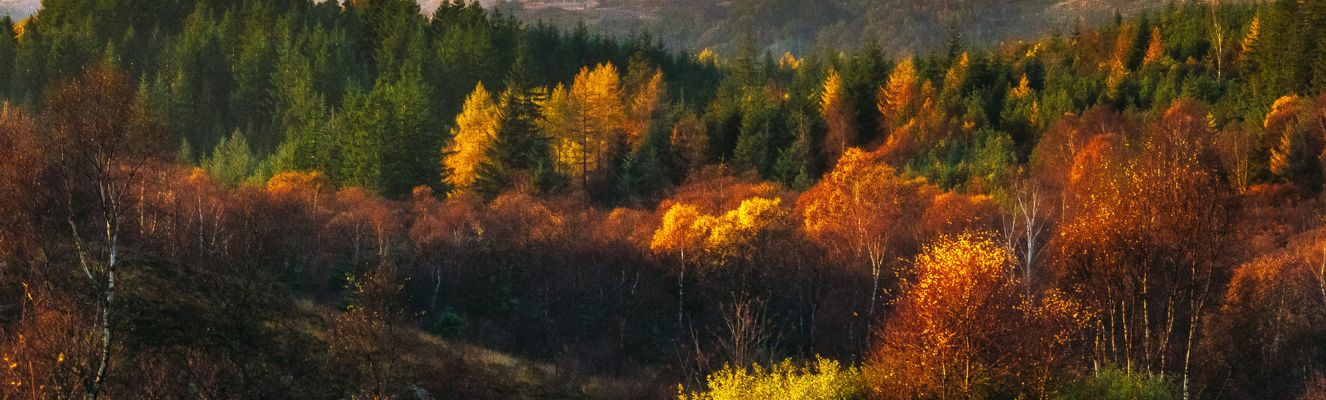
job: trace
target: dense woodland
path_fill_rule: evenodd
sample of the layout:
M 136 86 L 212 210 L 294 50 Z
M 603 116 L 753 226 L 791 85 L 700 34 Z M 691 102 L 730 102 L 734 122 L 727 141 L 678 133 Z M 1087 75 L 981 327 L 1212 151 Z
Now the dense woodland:
M 887 54 L 878 45 L 769 55 L 747 37 L 732 55 L 672 53 L 650 35 L 612 39 L 579 27 L 526 24 L 474 4 L 446 3 L 428 16 L 411 0 L 354 0 L 345 4 L 296 0 L 45 0 L 41 11 L 24 21 L 0 20 L 0 393 L 3 398 L 457 398 L 904 399 L 917 398 L 1326 399 L 1326 0 L 1280 0 L 1259 4 L 1189 3 L 1029 42 L 971 47 L 957 34 L 933 53 Z

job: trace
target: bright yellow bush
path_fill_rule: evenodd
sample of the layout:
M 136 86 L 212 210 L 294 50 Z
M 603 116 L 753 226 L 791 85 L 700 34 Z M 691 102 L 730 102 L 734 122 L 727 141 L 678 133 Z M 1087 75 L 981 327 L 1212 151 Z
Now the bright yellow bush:
M 679 387 L 678 400 L 748 400 L 785 399 L 809 400 L 858 399 L 866 398 L 861 371 L 854 367 L 843 367 L 839 362 L 817 356 L 815 361 L 799 365 L 789 360 L 767 367 L 757 365 L 750 368 L 733 367 L 727 366 L 709 375 L 707 379 L 708 391 L 688 392 Z

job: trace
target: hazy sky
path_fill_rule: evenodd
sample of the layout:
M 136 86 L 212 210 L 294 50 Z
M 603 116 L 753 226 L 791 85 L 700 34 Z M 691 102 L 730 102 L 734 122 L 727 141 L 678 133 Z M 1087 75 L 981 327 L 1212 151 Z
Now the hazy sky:
M 0 14 L 13 13 L 19 16 L 25 16 L 36 10 L 39 6 L 41 0 L 0 0 Z
M 41 0 L 0 0 L 0 15 L 7 13 L 13 13 L 18 16 L 25 16 L 33 12 L 39 7 Z M 442 0 L 419 0 L 424 11 L 428 13 L 435 9 Z M 479 0 L 486 6 L 491 6 L 496 0 Z

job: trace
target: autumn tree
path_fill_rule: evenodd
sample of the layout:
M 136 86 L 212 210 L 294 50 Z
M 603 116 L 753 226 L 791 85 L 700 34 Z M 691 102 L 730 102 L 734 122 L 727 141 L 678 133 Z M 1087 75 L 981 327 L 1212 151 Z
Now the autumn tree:
M 880 294 L 880 285 L 890 248 L 907 232 L 906 213 L 914 204 L 918 183 L 898 176 L 892 168 L 879 162 L 866 152 L 853 148 L 843 154 L 835 168 L 798 200 L 798 205 L 803 211 L 803 223 L 807 232 L 827 247 L 839 250 L 849 263 L 864 263 L 868 269 L 871 282 L 870 291 L 867 295 L 867 314 L 873 318 Z
M 117 286 L 125 245 L 120 239 L 131 222 L 124 219 L 133 206 L 143 172 L 158 155 L 162 131 L 135 98 L 135 92 L 124 75 L 114 70 L 92 67 L 78 77 L 52 89 L 46 96 L 46 107 L 40 125 L 49 141 L 49 151 L 57 177 L 56 200 L 68 229 L 79 271 L 92 289 L 92 317 L 99 332 L 95 353 L 84 355 L 74 362 L 86 364 L 84 393 L 94 400 L 102 394 L 110 373 L 111 353 L 116 340 L 115 315 L 117 294 L 123 289 Z
M 0 230 L 0 260 L 6 260 L 36 248 L 31 241 L 36 239 L 36 232 L 33 225 L 35 198 L 41 172 L 44 168 L 44 157 L 35 122 L 21 109 L 6 102 L 0 104 L 0 160 L 4 160 L 0 167 L 0 219 L 7 228 Z
M 753 260 L 754 253 L 770 233 L 782 228 L 785 223 L 786 213 L 782 208 L 782 198 L 753 197 L 742 201 L 737 208 L 718 215 L 703 214 L 696 205 L 678 202 L 669 207 L 663 216 L 662 223 L 650 242 L 650 248 L 655 252 L 676 254 L 680 262 L 677 288 L 679 301 L 678 322 L 683 318 L 685 273 L 689 256 L 717 269 L 744 267 Z
M 821 117 L 825 121 L 827 128 L 822 149 L 828 162 L 832 163 L 850 147 L 856 145 L 857 135 L 855 131 L 855 114 L 846 97 L 841 76 L 835 70 L 830 70 L 821 88 L 819 109 Z
M 1065 218 L 1056 238 L 1056 262 L 1061 286 L 1096 313 L 1094 334 L 1097 345 L 1095 359 L 1129 368 L 1170 372 L 1182 377 L 1184 392 L 1188 392 L 1192 356 L 1214 288 L 1223 280 L 1221 243 L 1226 239 L 1228 188 L 1218 182 L 1212 144 L 1213 134 L 1200 105 L 1190 101 L 1178 101 L 1148 131 L 1135 155 L 1128 151 L 1127 142 L 1113 134 L 1098 136 L 1077 155 L 1064 201 Z M 1173 320 L 1182 318 L 1183 324 L 1175 326 Z
M 639 149 L 656 120 L 667 112 L 667 83 L 664 79 L 663 72 L 649 63 L 646 59 L 638 55 L 633 58 L 628 66 L 626 75 L 622 77 L 623 105 L 627 119 L 625 128 L 627 132 L 628 142 L 634 149 Z
M 443 167 L 446 172 L 446 183 L 459 190 L 464 190 L 474 184 L 477 177 L 478 167 L 486 155 L 486 151 L 496 134 L 499 112 L 497 105 L 483 84 L 479 83 L 466 100 L 461 114 L 457 116 L 455 126 L 452 130 L 450 143 L 443 151 Z
M 879 102 L 877 106 L 878 111 L 881 115 L 882 127 L 886 135 L 905 123 L 908 118 L 915 116 L 920 87 L 919 88 L 915 61 L 911 58 L 907 58 L 898 63 L 890 73 L 886 84 L 880 87 L 878 96 Z
M 402 287 L 397 281 L 396 270 L 387 264 L 372 268 L 363 275 L 350 278 L 348 288 L 351 292 L 351 302 L 334 321 L 329 342 L 332 355 L 350 367 L 349 373 L 353 379 L 356 398 L 391 398 L 403 392 L 408 373 L 403 362 L 406 351 L 404 338 L 407 315 L 400 303 Z
M 1160 26 L 1155 26 L 1149 34 L 1149 41 L 1143 57 L 1142 64 L 1144 66 L 1164 61 L 1167 56 L 1164 44 L 1162 38 L 1162 32 Z
M 668 209 L 664 215 L 660 226 L 650 242 L 650 247 L 654 252 L 676 253 L 678 260 L 678 270 L 677 293 L 678 300 L 677 321 L 679 327 L 684 316 L 684 304 L 685 274 L 688 263 L 687 256 L 688 251 L 694 253 L 701 246 L 704 233 L 697 229 L 696 223 L 702 215 L 695 206 L 678 202 Z
M 1288 96 L 1277 99 L 1263 125 L 1266 134 L 1272 138 L 1279 137 L 1270 153 L 1269 166 L 1272 173 L 1278 178 L 1286 182 L 1292 183 L 1304 190 L 1313 192 L 1320 190 L 1323 177 L 1321 158 L 1325 130 L 1319 123 L 1319 113 L 1310 101 L 1296 96 Z
M 917 256 L 914 263 L 915 278 L 905 284 L 894 315 L 880 333 L 880 344 L 872 356 L 867 377 L 874 395 L 883 398 L 979 398 L 995 393 L 1008 382 L 1014 372 L 1003 367 L 1012 357 L 1011 350 L 1018 334 L 1020 287 L 1011 268 L 1010 255 L 987 235 L 970 233 L 954 237 L 942 237 Z
M 621 81 L 616 67 L 611 64 L 600 64 L 591 69 L 587 67 L 581 69 L 567 95 L 565 121 L 569 122 L 567 128 L 558 139 L 556 152 L 559 156 L 559 162 L 572 178 L 581 180 L 582 185 L 588 185 L 590 177 L 606 168 L 608 147 L 614 137 L 622 133 L 626 110 L 622 103 Z

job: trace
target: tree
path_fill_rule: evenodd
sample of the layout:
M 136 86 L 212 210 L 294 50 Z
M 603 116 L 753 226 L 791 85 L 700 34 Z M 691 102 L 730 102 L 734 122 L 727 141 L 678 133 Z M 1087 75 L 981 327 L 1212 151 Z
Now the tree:
M 224 139 L 218 143 L 209 156 L 202 161 L 202 167 L 223 183 L 232 187 L 241 184 L 252 175 L 257 167 L 257 160 L 253 157 L 252 152 L 245 135 L 237 129 L 230 137 Z
M 46 96 L 46 108 L 40 124 L 50 142 L 49 153 L 52 157 L 59 185 L 55 196 L 69 230 L 80 271 L 93 291 L 94 326 L 100 331 L 95 353 L 80 361 L 87 363 L 84 391 L 88 398 L 96 399 L 102 394 L 110 373 L 110 359 L 116 338 L 115 315 L 117 294 L 123 289 L 116 286 L 123 258 L 121 236 L 130 222 L 124 218 L 133 207 L 142 172 L 160 155 L 161 130 L 135 99 L 135 91 L 128 83 L 128 78 L 116 71 L 92 66 L 79 77 L 53 88 Z M 90 229 L 98 233 L 88 237 L 83 233 Z
M 334 167 L 335 142 L 327 123 L 331 116 L 325 96 L 317 91 L 313 81 L 313 67 L 309 58 L 293 45 L 279 50 L 275 74 L 272 79 L 275 86 L 274 110 L 276 129 L 283 133 L 284 141 L 276 152 L 274 168 L 279 171 L 298 171 L 315 170 L 330 172 Z
M 576 77 L 568 96 L 569 121 L 571 127 L 558 142 L 559 161 L 571 177 L 580 179 L 583 186 L 588 186 L 591 176 L 603 170 L 608 162 L 607 149 L 614 136 L 622 134 L 626 111 L 622 103 L 620 80 L 617 70 L 611 63 L 596 65 L 592 70 L 587 67 L 582 69 Z
M 855 115 L 845 95 L 842 79 L 836 71 L 830 70 L 824 82 L 820 95 L 820 113 L 826 124 L 827 128 L 822 149 L 825 155 L 825 160 L 829 163 L 834 163 L 840 155 L 850 147 L 856 145 L 857 135 L 855 129 Z
M 1019 284 L 1011 268 L 1011 255 L 992 241 L 988 235 L 967 233 L 956 237 L 942 237 L 930 245 L 914 260 L 914 279 L 905 284 L 895 312 L 889 323 L 881 330 L 879 346 L 872 355 L 867 377 L 874 395 L 886 398 L 980 398 L 996 392 L 1007 383 L 1014 371 L 1003 367 L 1018 335 Z
M 803 221 L 806 231 L 828 247 L 840 250 L 840 255 L 849 257 L 852 262 L 865 262 L 871 281 L 870 291 L 867 296 L 867 315 L 873 318 L 880 294 L 880 286 L 888 251 L 906 232 L 906 212 L 913 209 L 918 183 L 897 176 L 893 169 L 874 160 L 870 154 L 852 147 L 839 158 L 837 166 L 816 185 L 802 195 L 797 204 L 803 211 Z
M 403 362 L 406 351 L 402 336 L 406 334 L 403 328 L 407 317 L 399 301 L 402 286 L 397 281 L 395 269 L 386 264 L 374 268 L 359 278 L 351 277 L 348 284 L 351 295 L 351 303 L 334 321 L 329 344 L 333 356 L 347 364 L 351 369 L 357 397 L 372 398 L 391 398 L 403 391 L 402 383 L 408 374 Z
M 1097 135 L 1076 157 L 1064 198 L 1064 218 L 1054 242 L 1057 284 L 1093 312 L 1094 360 L 1133 369 L 1174 373 L 1187 382 L 1205 311 L 1212 301 L 1212 289 L 1223 281 L 1228 208 L 1228 187 L 1219 183 L 1211 142 L 1215 138 L 1201 106 L 1191 101 L 1177 101 L 1135 146 L 1141 151 L 1131 152 L 1130 144 L 1115 134 Z M 1184 392 L 1191 391 L 1186 382 Z
M 890 73 L 886 85 L 879 88 L 879 101 L 877 109 L 881 116 L 882 127 L 885 134 L 891 134 L 893 130 L 905 123 L 908 119 L 916 115 L 916 103 L 919 90 L 915 63 L 912 58 L 907 58 L 898 63 Z
M 444 156 L 443 165 L 447 178 L 446 182 L 457 190 L 465 190 L 473 185 L 477 177 L 478 167 L 486 155 L 487 150 L 496 134 L 498 124 L 499 110 L 491 95 L 480 82 L 466 100 L 461 114 L 457 116 L 455 126 L 452 130 L 450 143 L 443 151 Z
M 652 124 L 661 116 L 667 114 L 667 84 L 662 71 L 649 65 L 647 61 L 637 55 L 628 66 L 626 76 L 621 79 L 624 93 L 624 104 L 627 118 L 626 127 L 628 142 L 634 149 L 638 150 L 645 140 L 645 136 L 653 130 Z
M 1271 151 L 1269 165 L 1271 172 L 1283 181 L 1291 183 L 1306 191 L 1315 192 L 1321 189 L 1323 174 L 1320 159 L 1323 148 L 1323 130 L 1317 123 L 1318 111 L 1314 109 L 1312 102 L 1296 96 L 1285 96 L 1275 102 L 1263 125 L 1267 135 L 1273 138 L 1279 137 Z
M 0 194 L 0 221 L 6 228 L 0 230 L 0 260 L 9 260 L 38 247 L 32 241 L 36 239 L 36 232 L 33 226 L 34 214 L 40 173 L 45 169 L 42 144 L 37 135 L 37 128 L 34 122 L 22 109 L 3 101 L 0 105 L 0 161 Z
M 391 198 L 405 198 L 416 185 L 439 183 L 435 154 L 436 149 L 441 146 L 441 137 L 433 117 L 435 111 L 432 101 L 433 94 L 418 65 L 405 66 L 388 81 L 379 81 L 372 96 L 379 98 L 387 112 L 384 126 L 380 128 L 382 150 L 382 173 L 380 187 L 383 194 Z
M 1167 56 L 1162 38 L 1162 31 L 1158 25 L 1152 29 L 1146 51 L 1143 58 L 1142 65 L 1145 66 L 1164 61 Z
M 709 139 L 706 125 L 699 117 L 693 114 L 687 114 L 674 124 L 671 135 L 671 146 L 682 156 L 688 171 L 697 171 L 707 161 L 709 152 Z
M 381 189 L 383 170 L 381 129 L 386 123 L 388 111 L 377 96 L 352 87 L 345 95 L 341 109 L 333 121 L 337 136 L 339 154 L 338 167 L 332 175 L 334 180 L 340 185 L 361 187 L 376 191 Z
M 516 62 L 506 81 L 507 88 L 501 96 L 499 118 L 493 140 L 486 149 L 486 160 L 480 164 L 476 181 L 478 191 L 491 199 L 511 184 L 517 183 L 516 174 L 523 172 L 528 173 L 532 183 L 543 189 L 553 185 L 551 175 L 553 160 L 548 138 L 544 135 L 541 111 L 538 104 L 543 103 L 547 93 L 541 88 L 534 87 L 530 82 L 523 55 Z
M 678 203 L 671 206 L 663 216 L 661 224 L 650 242 L 650 247 L 654 252 L 673 253 L 677 255 L 679 267 L 678 271 L 677 292 L 678 299 L 677 324 L 681 326 L 684 315 L 684 306 L 685 272 L 688 264 L 687 253 L 697 251 L 701 244 L 705 233 L 699 230 L 696 223 L 702 215 L 695 206 L 683 203 Z

